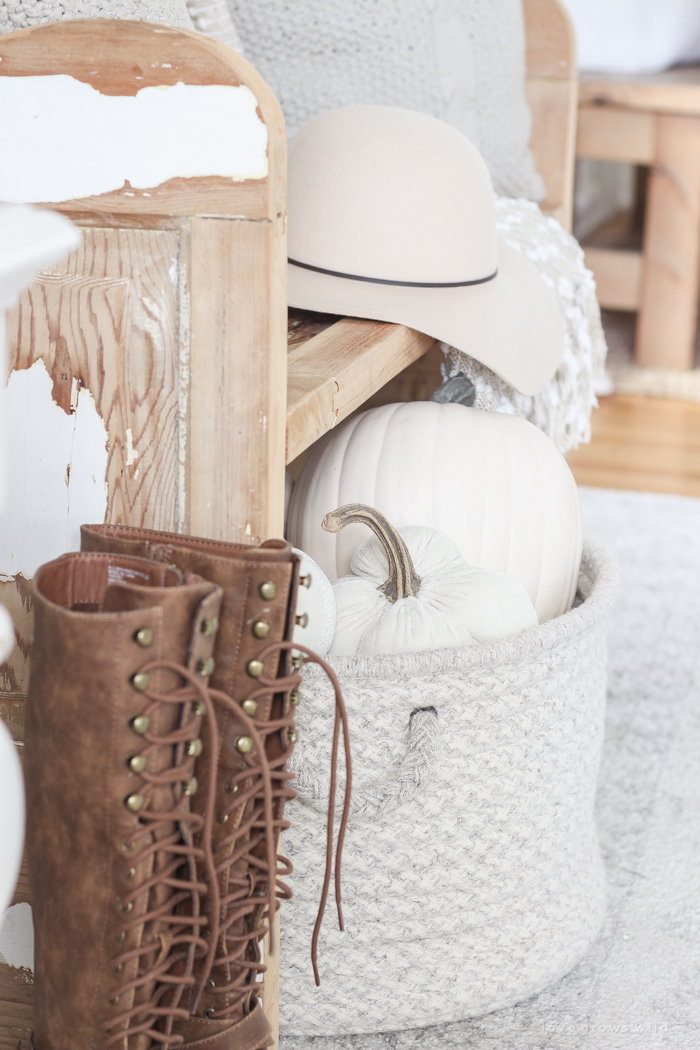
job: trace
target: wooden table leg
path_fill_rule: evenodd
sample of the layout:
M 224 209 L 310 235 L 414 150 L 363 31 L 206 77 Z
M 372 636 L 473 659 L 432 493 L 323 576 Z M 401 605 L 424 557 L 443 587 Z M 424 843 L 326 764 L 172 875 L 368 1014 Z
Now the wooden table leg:
M 638 322 L 635 356 L 639 366 L 692 369 L 696 333 L 700 279 L 700 118 L 674 115 L 658 115 L 656 157 L 650 178 L 645 227 L 641 305 Z

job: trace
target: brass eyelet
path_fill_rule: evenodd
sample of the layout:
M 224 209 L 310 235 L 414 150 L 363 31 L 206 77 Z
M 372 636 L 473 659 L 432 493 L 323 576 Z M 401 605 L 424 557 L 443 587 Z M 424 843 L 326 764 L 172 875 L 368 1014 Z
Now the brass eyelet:
M 206 714 L 206 706 L 204 702 L 200 700 L 195 705 L 194 711 L 195 715 L 202 717 Z
M 217 815 L 216 820 L 217 824 L 223 825 L 227 822 L 229 818 L 229 814 L 225 814 L 221 815 Z
M 116 995 L 108 999 L 108 1003 L 111 1005 L 116 1005 L 119 1001 L 120 996 Z
M 138 813 L 142 808 L 145 802 L 145 796 L 139 793 L 133 793 L 124 800 L 124 804 L 129 811 L 133 813 Z
M 257 701 L 250 699 L 244 701 L 241 705 L 243 711 L 250 717 L 254 717 L 257 713 L 258 705 Z
M 277 594 L 277 585 L 272 581 L 263 581 L 259 586 L 259 592 L 261 597 L 265 600 L 274 600 Z
M 130 902 L 124 902 L 120 903 L 119 908 L 122 914 L 129 914 L 133 909 L 133 902 L 129 901 Z
M 185 795 L 191 796 L 197 793 L 198 786 L 198 782 L 196 777 L 192 777 L 186 782 L 184 790 Z
M 121 931 L 115 935 L 115 940 L 117 943 L 121 943 L 125 940 L 126 936 L 126 935 L 125 931 Z
M 207 984 L 212 987 L 216 987 L 216 984 L 213 978 L 209 978 L 207 981 Z
M 197 672 L 203 677 L 208 677 L 213 674 L 215 667 L 215 662 L 213 657 L 207 657 L 209 658 L 199 660 L 197 664 Z
M 150 726 L 150 720 L 148 716 L 142 715 L 138 715 L 131 719 L 129 724 L 133 731 L 140 735 L 143 735 L 147 733 Z
M 232 786 L 228 784 L 225 785 L 224 789 L 227 794 L 235 794 L 238 790 L 239 786 L 237 783 Z
M 269 636 L 271 629 L 270 623 L 263 619 L 259 619 L 254 622 L 252 626 L 252 632 L 255 638 L 264 639 Z
M 247 662 L 246 669 L 247 673 L 252 677 L 261 677 L 264 672 L 264 666 L 263 662 L 257 659 L 252 659 Z
M 123 968 L 123 964 L 120 963 L 113 967 L 113 973 L 116 974 L 122 973 L 121 972 Z
M 145 692 L 148 688 L 150 681 L 150 674 L 143 672 L 138 672 L 131 676 L 130 681 L 134 689 L 140 692 Z
M 295 620 L 296 625 L 302 628 L 308 627 L 309 617 L 307 613 L 303 613 L 299 615 L 296 615 Z
M 219 628 L 219 621 L 217 617 L 212 617 L 212 618 L 203 620 L 201 626 L 201 633 L 206 637 L 210 637 L 215 635 Z
M 147 760 L 145 756 L 141 754 L 132 754 L 127 757 L 126 762 L 127 767 L 132 773 L 139 774 L 143 773 L 147 765 Z
M 134 867 L 131 867 L 125 874 L 124 878 L 128 880 L 132 880 L 135 876 L 136 872 Z
M 312 574 L 308 574 L 299 577 L 299 584 L 307 589 L 310 588 L 312 581 Z
M 207 1007 L 203 1012 L 203 1016 L 208 1019 L 212 1019 L 215 1011 L 215 1007 Z
M 147 648 L 152 645 L 154 637 L 154 633 L 152 629 L 148 628 L 141 628 L 135 632 L 133 636 L 134 640 L 140 647 Z
M 289 698 L 290 704 L 295 706 L 299 704 L 300 698 L 300 691 L 295 689 L 290 691 Z
M 136 843 L 127 844 L 126 838 L 122 838 L 120 843 L 120 847 L 122 851 L 128 854 L 134 851 L 136 847 Z
M 254 742 L 252 738 L 247 736 L 240 736 L 235 739 L 234 745 L 240 754 L 248 754 L 254 749 Z
M 298 739 L 298 732 L 296 728 L 288 729 L 287 737 L 288 743 L 292 744 L 296 743 Z
M 202 754 L 203 748 L 203 744 L 201 739 L 199 738 L 192 740 L 188 743 L 187 752 L 188 756 L 197 758 Z

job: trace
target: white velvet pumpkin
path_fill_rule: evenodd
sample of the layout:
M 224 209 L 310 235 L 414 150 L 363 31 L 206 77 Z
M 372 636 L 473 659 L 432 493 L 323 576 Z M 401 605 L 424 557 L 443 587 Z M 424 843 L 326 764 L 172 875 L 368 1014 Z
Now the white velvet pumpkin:
M 313 559 L 301 550 L 294 548 L 294 552 L 301 556 L 300 573 L 301 584 L 298 590 L 296 609 L 297 622 L 293 632 L 293 641 L 310 648 L 320 655 L 325 655 L 328 651 L 334 636 L 336 624 L 336 603 L 333 589 L 327 577 Z
M 349 573 L 352 553 L 370 534 L 366 526 L 353 523 L 336 536 L 323 531 L 320 524 L 327 513 L 349 502 L 372 505 L 397 526 L 419 523 L 447 533 L 469 565 L 499 571 L 515 578 L 526 588 L 541 622 L 566 612 L 573 604 L 581 555 L 582 533 L 580 505 L 575 481 L 562 455 L 542 432 L 522 418 L 447 403 L 417 402 L 384 406 L 359 414 L 328 433 L 315 445 L 302 470 L 290 503 L 288 538 L 311 555 L 332 581 Z
M 497 572 L 470 567 L 449 538 L 438 530 L 420 526 L 409 526 L 394 531 L 372 508 L 363 508 L 366 516 L 380 519 L 377 534 L 359 546 L 351 558 L 352 575 L 341 578 L 333 584 L 337 609 L 336 631 L 330 651 L 334 655 L 381 655 L 460 647 L 514 636 L 538 623 L 536 612 L 524 588 L 513 578 Z M 384 590 L 388 581 L 399 574 L 396 562 L 405 558 L 403 590 L 408 592 L 397 597 L 393 587 L 388 595 Z

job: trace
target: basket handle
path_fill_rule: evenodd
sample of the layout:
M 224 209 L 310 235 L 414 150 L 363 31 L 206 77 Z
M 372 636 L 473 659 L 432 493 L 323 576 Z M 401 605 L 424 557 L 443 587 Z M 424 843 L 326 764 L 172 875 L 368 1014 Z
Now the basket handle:
M 428 788 L 436 769 L 439 747 L 440 727 L 437 709 L 431 705 L 412 710 L 409 720 L 407 748 L 402 759 L 392 772 L 372 784 L 372 791 L 359 793 L 353 815 L 360 818 L 383 815 L 396 809 L 401 805 L 412 801 Z
M 441 729 L 437 709 L 431 705 L 414 709 L 410 714 L 405 751 L 391 768 L 377 768 L 377 775 L 370 778 L 362 777 L 355 768 L 351 807 L 351 819 L 358 820 L 380 817 L 425 794 L 433 778 L 436 769 L 440 747 Z M 324 814 L 327 805 L 329 780 L 302 762 L 295 772 L 299 801 Z

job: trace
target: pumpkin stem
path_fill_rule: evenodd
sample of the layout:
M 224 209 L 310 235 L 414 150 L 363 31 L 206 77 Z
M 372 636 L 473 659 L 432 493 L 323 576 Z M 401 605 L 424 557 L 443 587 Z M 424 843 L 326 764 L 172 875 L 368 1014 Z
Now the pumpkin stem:
M 416 572 L 408 550 L 405 543 L 397 531 L 378 510 L 362 504 L 354 503 L 342 506 L 324 517 L 322 524 L 323 530 L 334 533 L 338 532 L 350 523 L 359 523 L 368 526 L 375 534 L 382 544 L 386 553 L 389 567 L 389 578 L 377 588 L 383 592 L 388 601 L 393 602 L 408 596 L 417 596 L 422 581 Z

